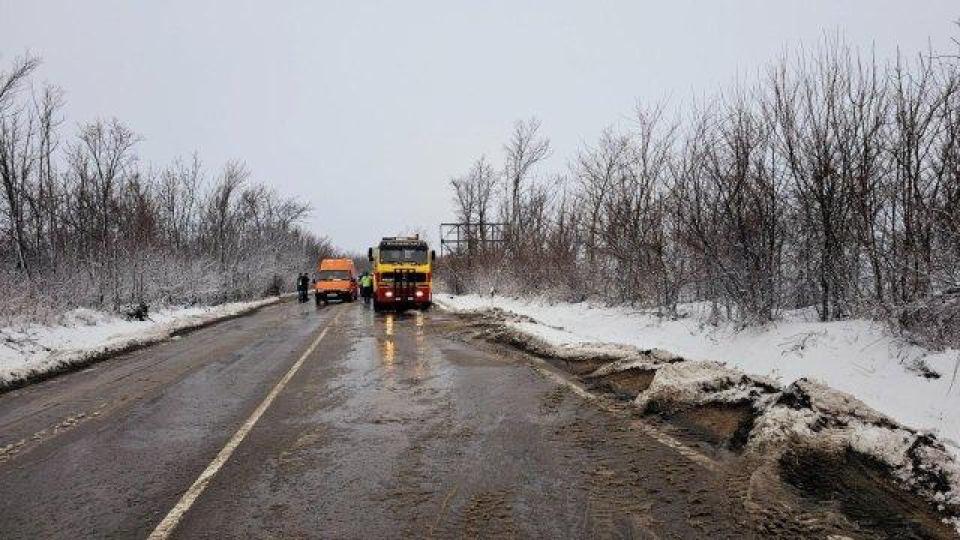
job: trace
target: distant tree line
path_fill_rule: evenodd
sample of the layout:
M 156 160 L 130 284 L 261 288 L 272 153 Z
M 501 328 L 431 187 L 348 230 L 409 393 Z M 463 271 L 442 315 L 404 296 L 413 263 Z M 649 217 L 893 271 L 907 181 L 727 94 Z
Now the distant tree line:
M 51 85 L 36 90 L 31 77 L 40 63 L 36 57 L 23 57 L 0 69 L 0 183 L 0 316 L 38 316 L 75 306 L 115 309 L 131 304 L 214 303 L 255 297 L 289 289 L 296 272 L 312 268 L 318 258 L 334 251 L 328 241 L 305 231 L 299 224 L 311 210 L 307 204 L 282 196 L 265 185 L 250 182 L 249 173 L 240 162 L 230 162 L 213 178 L 208 178 L 196 156 L 156 170 L 144 166 L 137 155 L 138 135 L 115 119 L 81 124 L 77 133 L 63 133 L 62 92 Z
M 673 116 L 662 106 L 639 108 L 629 129 L 607 129 L 595 143 L 581 149 L 570 160 L 568 173 L 546 179 L 533 173 L 551 150 L 537 120 L 518 122 L 504 149 L 505 162 L 495 166 L 484 155 L 465 174 L 450 181 L 459 220 L 474 222 L 502 221 L 507 224 L 506 242 L 494 245 L 475 238 L 463 252 L 444 260 L 446 281 L 456 290 L 550 293 L 572 299 L 591 297 L 660 308 L 669 314 L 683 301 L 711 301 L 716 315 L 746 322 L 774 320 L 783 309 L 814 307 L 823 321 L 863 315 L 880 317 L 960 286 L 960 70 L 955 56 L 924 55 L 883 65 L 829 39 L 814 53 L 786 56 L 750 84 L 740 85 L 710 101 Z

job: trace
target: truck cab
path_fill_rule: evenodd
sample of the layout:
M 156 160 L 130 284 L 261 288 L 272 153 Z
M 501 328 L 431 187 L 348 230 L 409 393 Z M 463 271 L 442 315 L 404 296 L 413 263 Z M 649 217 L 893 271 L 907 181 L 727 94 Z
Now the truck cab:
M 375 311 L 390 309 L 399 311 L 410 308 L 427 309 L 432 305 L 432 267 L 436 254 L 430 250 L 427 243 L 416 237 L 384 237 L 376 248 L 369 248 L 368 257 L 371 263 L 374 280 L 373 302 Z
M 357 299 L 358 291 L 357 276 L 353 260 L 349 259 L 324 259 L 319 262 L 314 286 L 315 292 L 315 298 L 317 305 L 327 302 L 331 299 L 339 299 L 345 302 L 351 302 Z

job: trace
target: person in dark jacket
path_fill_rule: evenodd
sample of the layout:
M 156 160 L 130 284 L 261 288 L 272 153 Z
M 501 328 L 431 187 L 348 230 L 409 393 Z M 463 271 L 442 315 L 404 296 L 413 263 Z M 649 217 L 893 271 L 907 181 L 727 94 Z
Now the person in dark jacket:
M 301 304 L 308 301 L 308 293 L 309 279 L 306 273 L 300 273 L 298 277 L 297 283 L 298 295 L 298 300 Z

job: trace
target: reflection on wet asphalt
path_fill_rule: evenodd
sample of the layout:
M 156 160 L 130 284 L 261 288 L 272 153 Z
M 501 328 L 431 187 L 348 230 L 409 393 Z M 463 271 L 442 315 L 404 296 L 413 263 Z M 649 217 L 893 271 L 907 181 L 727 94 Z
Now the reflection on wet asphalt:
M 375 314 L 358 306 L 341 306 L 347 311 L 308 369 L 297 378 L 193 510 L 179 532 L 185 537 L 203 536 L 382 537 L 574 537 L 659 535 L 740 537 L 745 532 L 734 518 L 718 477 L 628 428 L 628 420 L 597 410 L 541 376 L 527 364 L 484 350 L 456 337 L 460 322 L 442 313 Z
M 11 448 L 0 462 L 0 538 L 144 537 L 165 515 L 265 395 L 323 328 L 330 327 L 326 336 L 187 513 L 173 535 L 180 538 L 593 537 L 685 538 L 802 537 L 825 532 L 810 516 L 792 508 L 780 485 L 736 461 L 705 467 L 651 434 L 627 407 L 618 412 L 579 397 L 522 358 L 468 338 L 464 321 L 439 311 L 377 314 L 357 303 L 323 308 L 287 303 L 58 379 L 0 397 L 0 448 Z

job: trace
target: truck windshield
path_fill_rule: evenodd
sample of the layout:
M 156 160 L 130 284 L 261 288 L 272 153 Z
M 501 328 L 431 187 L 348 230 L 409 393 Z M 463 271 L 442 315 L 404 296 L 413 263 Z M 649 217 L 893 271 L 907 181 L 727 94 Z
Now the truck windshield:
M 346 270 L 321 270 L 318 275 L 318 279 L 322 281 L 343 280 L 350 280 L 350 272 Z
M 380 250 L 380 260 L 387 263 L 408 262 L 423 264 L 428 261 L 428 254 L 426 248 L 400 248 L 382 247 Z

